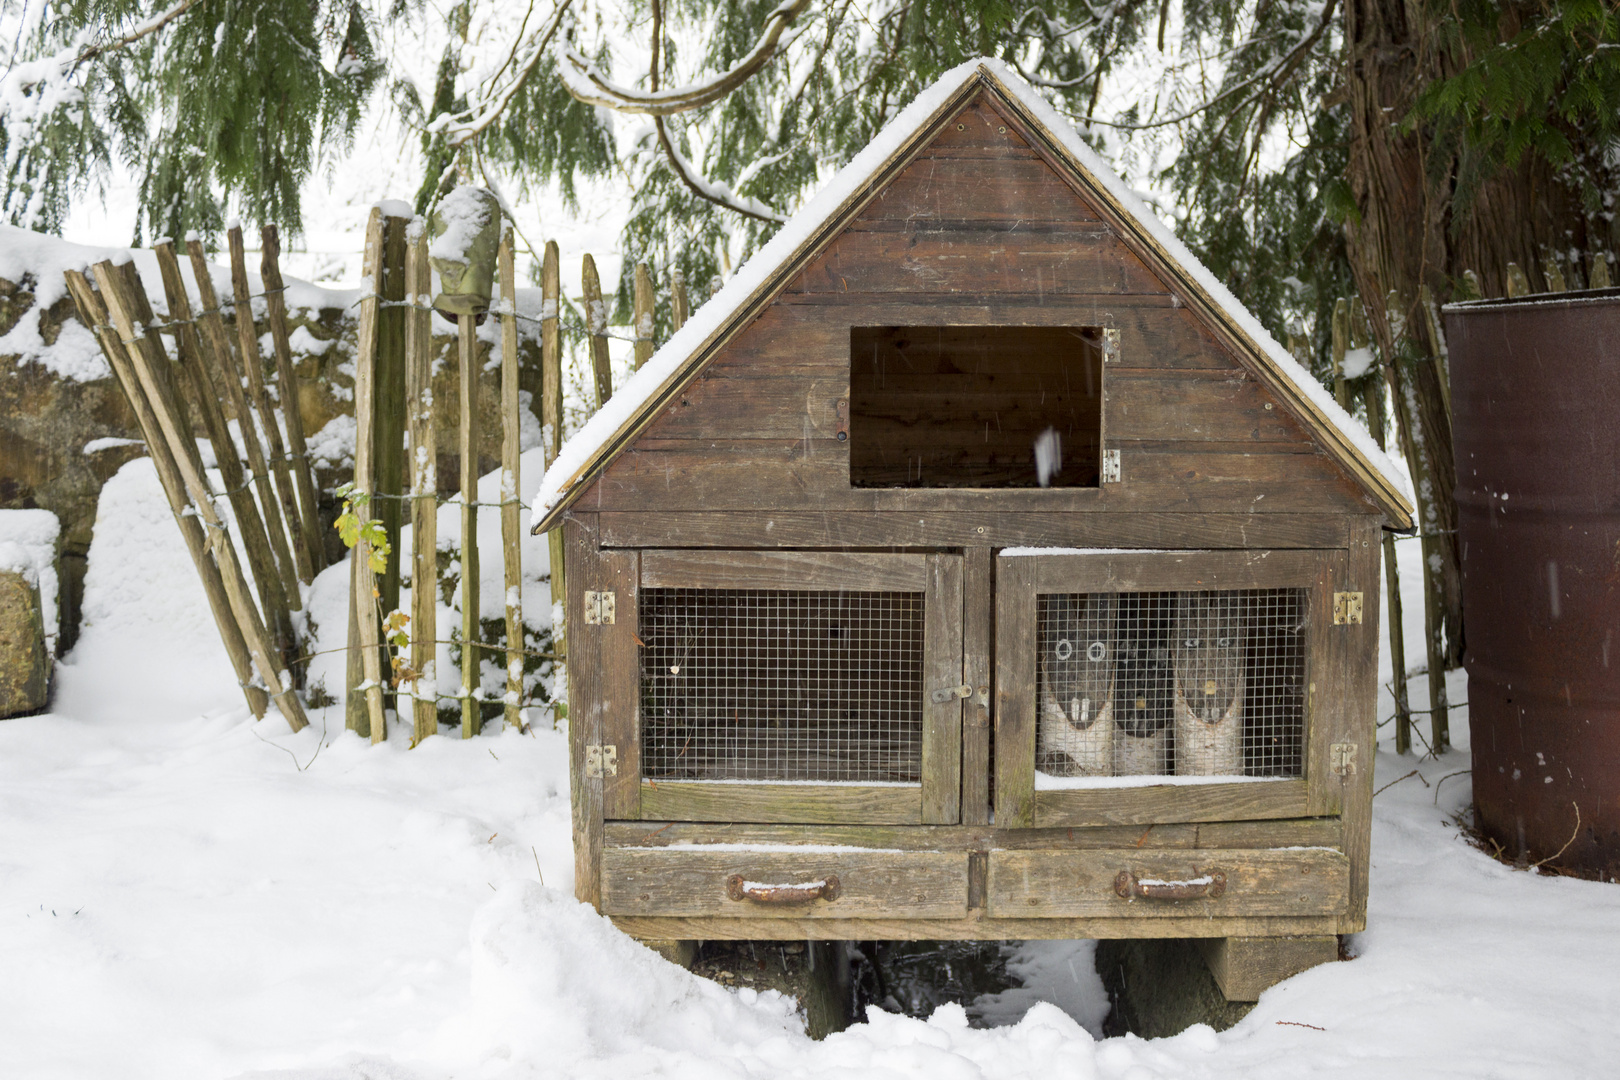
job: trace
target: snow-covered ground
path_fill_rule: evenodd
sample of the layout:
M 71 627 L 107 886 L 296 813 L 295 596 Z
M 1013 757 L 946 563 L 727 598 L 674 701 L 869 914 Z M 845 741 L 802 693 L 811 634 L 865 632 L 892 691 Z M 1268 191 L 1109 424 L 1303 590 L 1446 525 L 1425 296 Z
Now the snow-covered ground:
M 432 740 L 410 751 L 401 731 L 377 747 L 344 732 L 338 709 L 313 710 L 311 728 L 292 736 L 277 716 L 255 724 L 246 713 L 148 462 L 138 459 L 107 486 L 90 559 L 83 637 L 64 665 L 52 714 L 0 722 L 0 1077 L 174 1079 L 272 1076 L 300 1080 L 437 1080 L 450 1077 L 930 1077 L 1590 1077 L 1613 1076 L 1620 1039 L 1620 887 L 1509 870 L 1467 846 L 1450 819 L 1469 799 L 1466 749 L 1423 763 L 1385 751 L 1375 761 L 1379 786 L 1419 769 L 1376 796 L 1369 930 L 1351 941 L 1356 959 L 1311 970 L 1267 992 L 1248 1019 L 1224 1034 L 1197 1027 L 1169 1040 L 1095 1039 L 1099 1011 L 1087 947 L 1061 943 L 1024 950 L 1015 968 L 1030 984 L 974 1011 L 1006 1026 L 972 1029 L 961 1006 L 942 1007 L 928 1022 L 880 1013 L 818 1044 L 806 1038 L 788 1000 L 711 985 L 659 959 L 573 900 L 565 737 L 551 730 Z M 1407 583 L 1408 642 L 1419 641 L 1422 597 Z

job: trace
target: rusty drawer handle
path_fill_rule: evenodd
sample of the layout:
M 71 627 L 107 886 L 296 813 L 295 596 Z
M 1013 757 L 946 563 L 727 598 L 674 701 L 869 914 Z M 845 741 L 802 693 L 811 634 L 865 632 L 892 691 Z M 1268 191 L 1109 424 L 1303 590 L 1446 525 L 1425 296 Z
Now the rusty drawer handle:
M 1128 870 L 1122 870 L 1115 879 L 1115 890 L 1118 896 L 1127 899 L 1139 898 L 1161 900 L 1215 899 L 1223 895 L 1226 885 L 1226 875 L 1219 871 L 1211 871 L 1189 880 L 1168 881 L 1152 879 L 1141 879 Z
M 766 884 L 745 880 L 741 874 L 733 874 L 727 878 L 727 896 L 734 901 L 750 900 L 762 903 L 781 904 L 806 903 L 817 899 L 836 900 L 840 894 L 841 889 L 838 877 L 830 874 L 818 881 L 798 884 Z

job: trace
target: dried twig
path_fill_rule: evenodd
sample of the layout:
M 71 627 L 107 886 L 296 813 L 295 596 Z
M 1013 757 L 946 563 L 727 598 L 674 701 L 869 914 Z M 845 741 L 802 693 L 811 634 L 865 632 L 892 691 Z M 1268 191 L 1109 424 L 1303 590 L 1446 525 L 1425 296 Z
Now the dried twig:
M 1452 777 L 1470 773 L 1471 769 L 1464 769 L 1449 773 L 1437 780 L 1434 786 L 1434 804 L 1438 805 L 1438 796 L 1440 792 L 1440 788 L 1444 781 Z
M 1379 794 L 1391 787 L 1415 775 L 1420 775 L 1419 770 L 1413 769 L 1408 773 L 1397 779 L 1389 782 L 1376 790 L 1373 794 L 1374 799 Z
M 1581 822 L 1578 804 L 1571 802 L 1575 812 L 1575 826 L 1569 839 L 1556 853 L 1532 864 L 1532 868 L 1538 868 L 1558 858 L 1569 848 L 1576 838 L 1579 832 Z

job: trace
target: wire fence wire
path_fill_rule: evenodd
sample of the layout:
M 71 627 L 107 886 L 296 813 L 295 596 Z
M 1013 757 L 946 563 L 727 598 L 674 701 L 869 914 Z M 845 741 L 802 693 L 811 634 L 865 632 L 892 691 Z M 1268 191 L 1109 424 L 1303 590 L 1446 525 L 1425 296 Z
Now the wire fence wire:
M 641 591 L 643 765 L 649 779 L 917 782 L 920 776 L 922 732 L 923 594 L 908 592 L 843 592 L 653 588 Z
M 1213 592 L 1156 592 L 1040 595 L 1037 614 L 1038 768 L 1055 776 L 1226 775 L 1293 778 L 1302 775 L 1308 616 L 1305 589 L 1274 589 Z

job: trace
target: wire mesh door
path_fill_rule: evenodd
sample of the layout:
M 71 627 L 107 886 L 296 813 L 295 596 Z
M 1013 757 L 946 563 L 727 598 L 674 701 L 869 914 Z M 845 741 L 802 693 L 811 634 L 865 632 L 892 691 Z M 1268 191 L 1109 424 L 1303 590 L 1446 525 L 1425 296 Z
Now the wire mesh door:
M 828 590 L 645 588 L 640 592 L 642 769 L 648 780 L 682 780 L 917 783 L 921 777 L 923 735 L 924 593 Z
M 1294 588 L 1215 591 L 1042 594 L 1037 598 L 1037 769 L 1052 777 L 1145 775 L 1299 777 L 1303 770 L 1307 630 L 1306 590 Z

